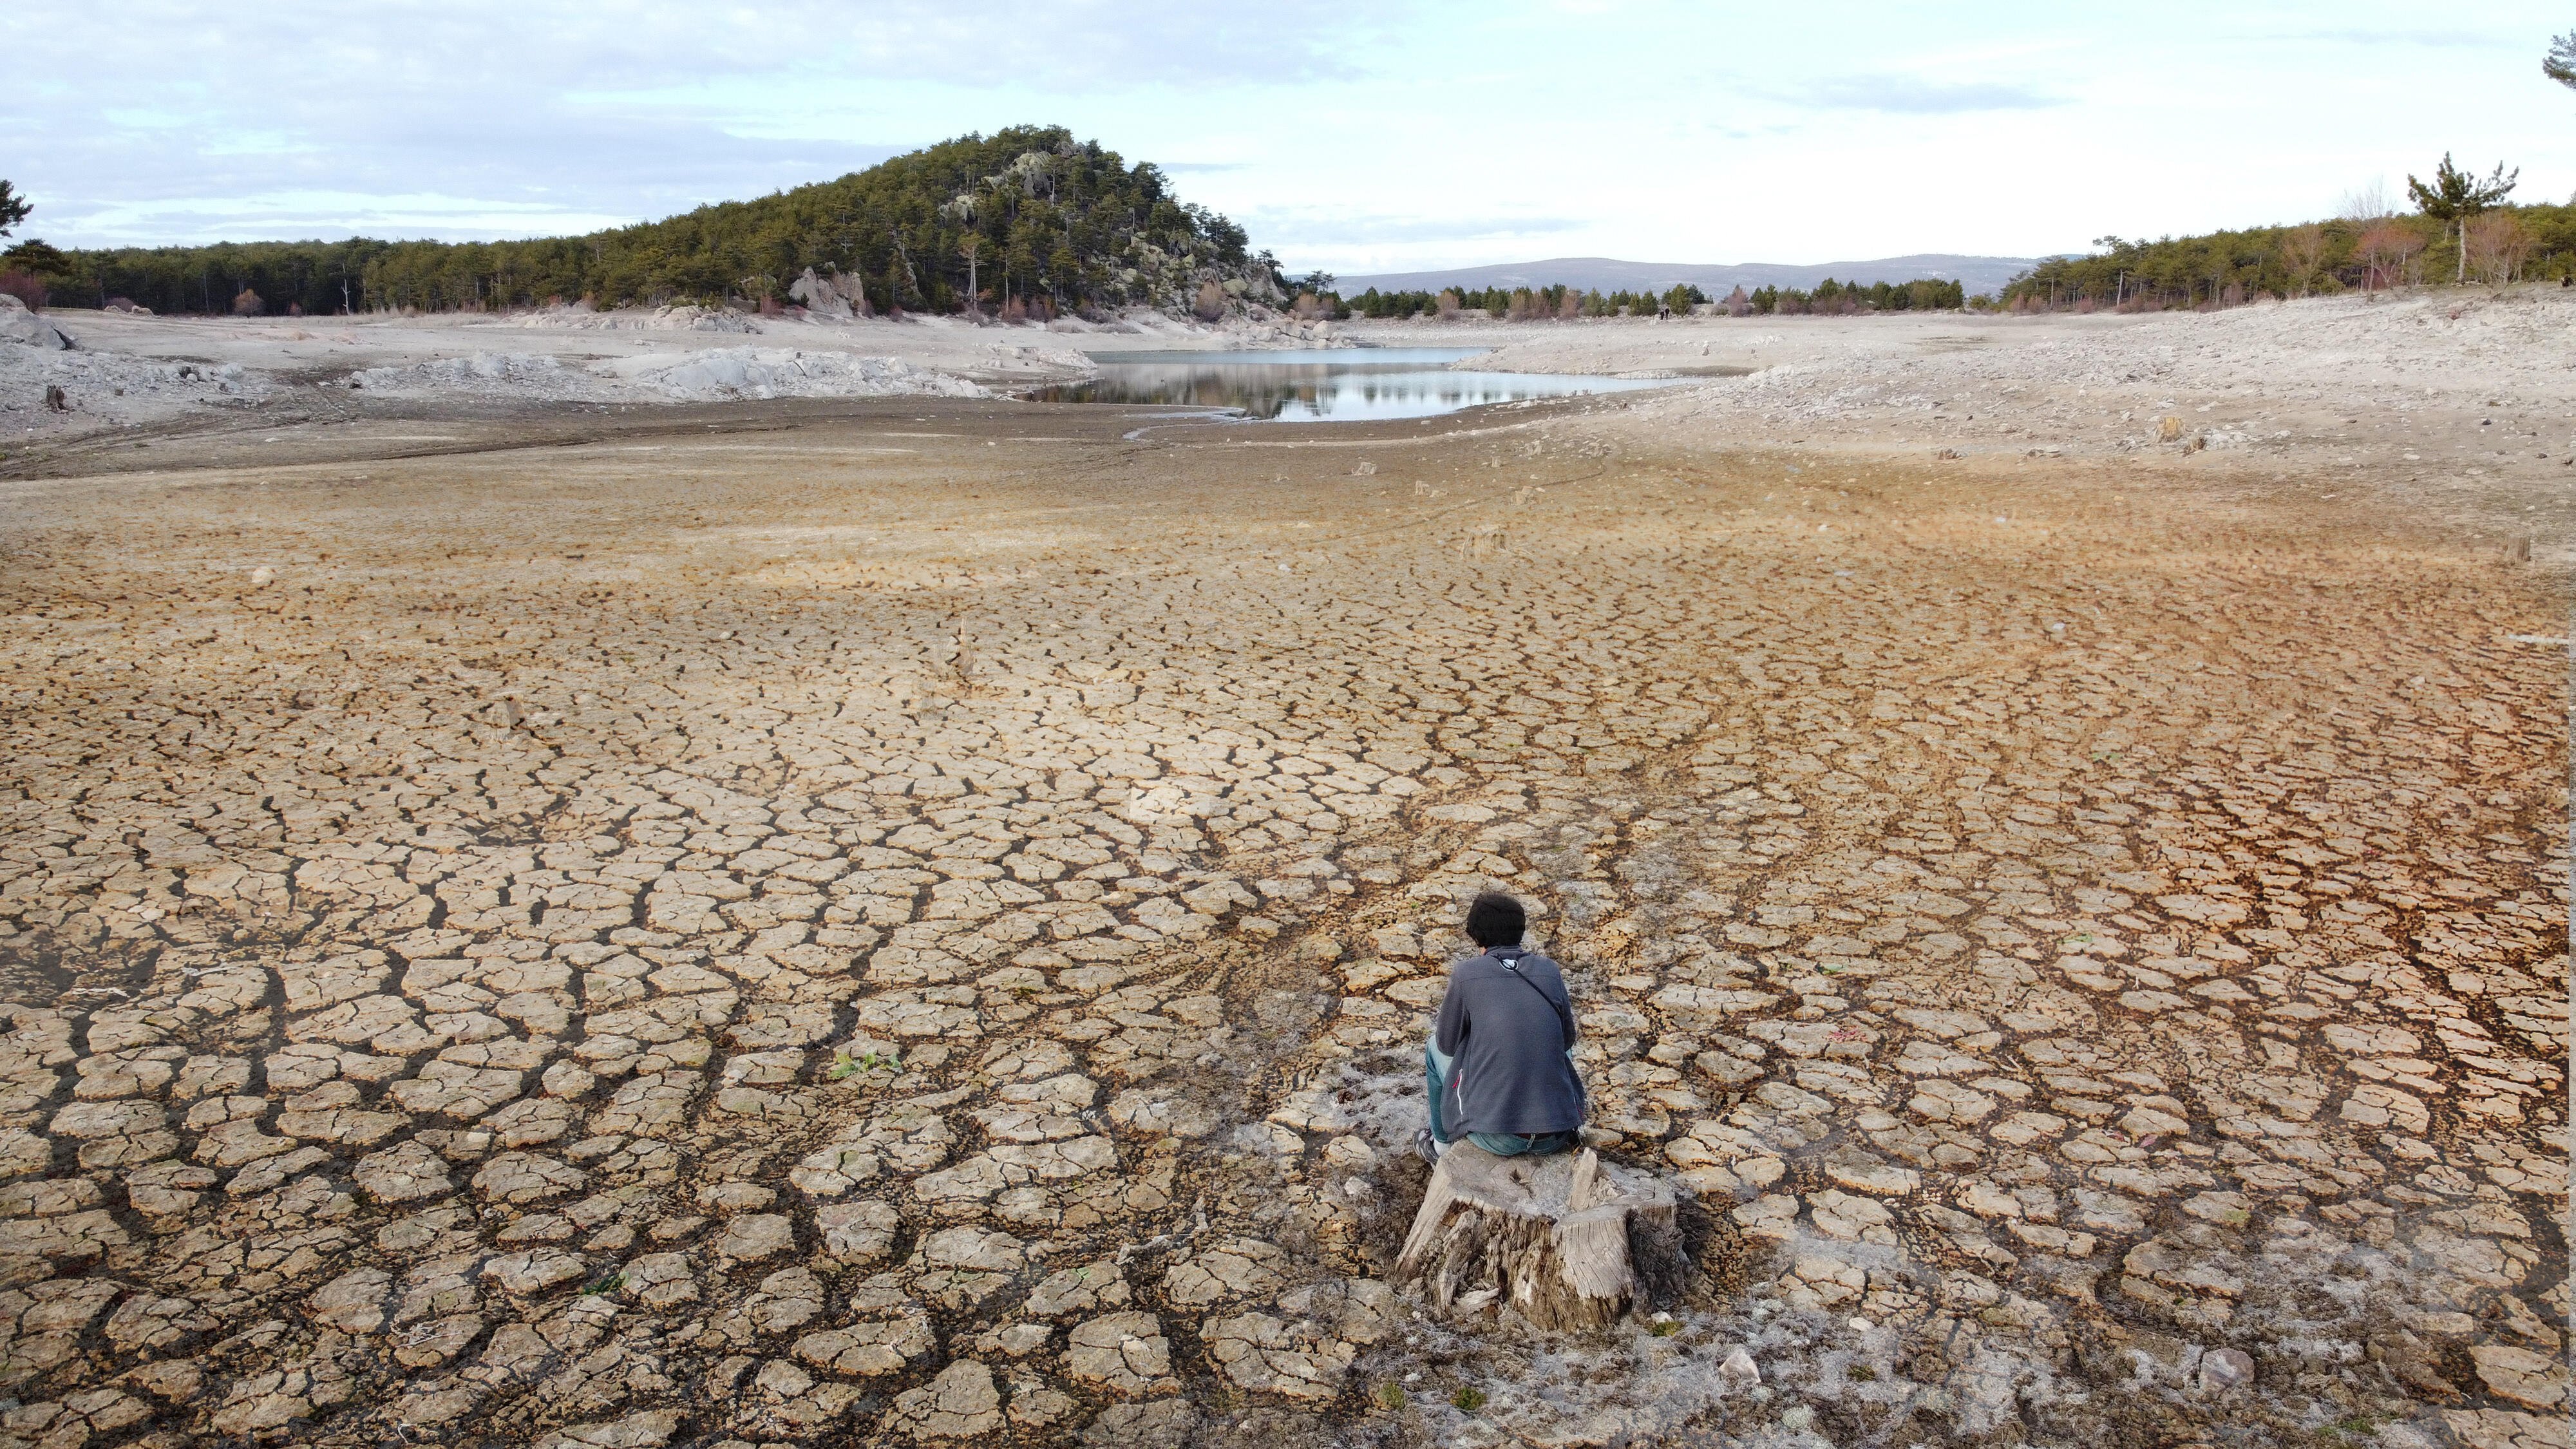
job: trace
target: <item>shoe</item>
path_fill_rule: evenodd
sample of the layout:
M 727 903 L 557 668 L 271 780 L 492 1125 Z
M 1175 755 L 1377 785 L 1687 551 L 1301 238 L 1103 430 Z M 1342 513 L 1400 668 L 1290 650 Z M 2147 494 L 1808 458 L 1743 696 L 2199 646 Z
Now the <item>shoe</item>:
M 1444 1148 L 1427 1127 L 1417 1131 L 1413 1143 L 1415 1154 L 1427 1163 L 1436 1164 L 1441 1156 Z

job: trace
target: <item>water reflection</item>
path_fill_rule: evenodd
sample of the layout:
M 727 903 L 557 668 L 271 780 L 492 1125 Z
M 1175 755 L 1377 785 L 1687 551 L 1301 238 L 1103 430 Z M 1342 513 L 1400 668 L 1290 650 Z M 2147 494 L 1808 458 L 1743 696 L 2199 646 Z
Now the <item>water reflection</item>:
M 1100 374 L 1089 382 L 1043 388 L 1030 395 L 1037 400 L 1190 406 L 1231 410 L 1256 419 L 1294 422 L 1383 420 L 1425 417 L 1488 404 L 1657 386 L 1656 381 L 1592 376 L 1452 370 L 1447 365 L 1478 355 L 1482 349 L 1391 348 L 1318 351 L 1094 353 Z

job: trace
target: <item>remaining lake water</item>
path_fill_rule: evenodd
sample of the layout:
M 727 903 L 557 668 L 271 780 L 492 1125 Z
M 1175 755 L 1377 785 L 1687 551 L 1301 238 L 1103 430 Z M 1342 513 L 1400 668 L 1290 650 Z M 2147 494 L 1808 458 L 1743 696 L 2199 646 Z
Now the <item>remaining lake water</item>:
M 1234 411 L 1251 418 L 1290 422 L 1386 420 L 1432 416 L 1487 404 L 1659 386 L 1659 380 L 1457 369 L 1451 365 L 1478 355 L 1485 349 L 1417 348 L 1210 352 L 1119 352 L 1092 354 L 1100 373 L 1090 381 L 1044 388 L 1032 394 L 1036 400 L 1189 406 Z

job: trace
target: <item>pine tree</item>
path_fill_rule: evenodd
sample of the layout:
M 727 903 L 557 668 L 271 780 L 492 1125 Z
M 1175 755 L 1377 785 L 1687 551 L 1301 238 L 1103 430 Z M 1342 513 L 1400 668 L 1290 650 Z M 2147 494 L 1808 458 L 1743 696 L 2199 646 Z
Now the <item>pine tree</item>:
M 2424 216 L 2456 226 L 2460 243 L 2457 281 L 2465 282 L 2466 226 L 2468 219 L 2493 207 L 2514 190 L 2518 177 L 2518 169 L 2509 176 L 2500 161 L 2492 176 L 2481 182 L 2472 173 L 2456 170 L 2447 151 L 2436 171 L 2434 181 L 2430 186 L 2410 174 L 2407 179 L 2408 190 Z
M 10 182 L 0 178 L 0 239 L 6 239 L 33 211 L 32 203 L 25 197 L 15 192 Z

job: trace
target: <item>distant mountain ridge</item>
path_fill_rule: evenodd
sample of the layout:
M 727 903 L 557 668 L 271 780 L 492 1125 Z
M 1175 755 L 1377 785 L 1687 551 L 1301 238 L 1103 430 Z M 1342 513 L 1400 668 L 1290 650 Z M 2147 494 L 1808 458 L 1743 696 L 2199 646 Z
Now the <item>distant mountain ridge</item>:
M 2011 278 L 2036 266 L 2040 259 L 1917 253 L 1909 256 L 1806 265 L 1753 263 L 1733 264 L 1646 263 L 1599 257 L 1578 257 L 1416 272 L 1337 277 L 1334 288 L 1347 298 L 1374 287 L 1381 292 L 1432 291 L 1450 287 L 1482 289 L 1563 285 L 1597 291 L 1663 291 L 1678 283 L 1691 283 L 1714 298 L 1740 284 L 1749 291 L 1766 285 L 1810 290 L 1828 276 L 1843 281 L 1899 283 L 1925 277 L 1958 281 L 1969 294 L 1998 292 Z

